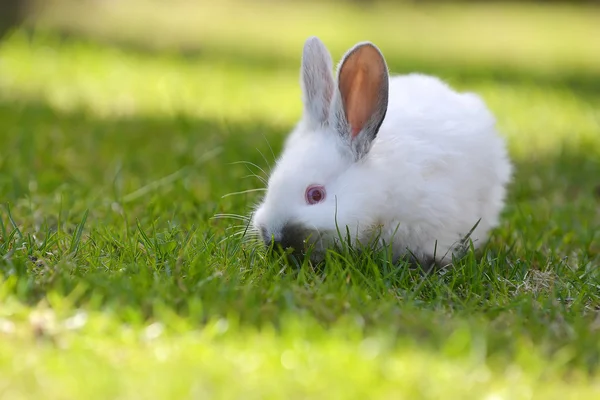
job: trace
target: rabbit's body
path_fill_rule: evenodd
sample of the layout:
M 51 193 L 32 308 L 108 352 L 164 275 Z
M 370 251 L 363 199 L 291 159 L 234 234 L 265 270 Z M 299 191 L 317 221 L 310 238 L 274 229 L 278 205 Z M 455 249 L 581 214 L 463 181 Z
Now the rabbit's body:
M 375 199 L 372 209 L 373 214 L 360 216 L 367 225 L 382 226 L 381 238 L 392 245 L 396 256 L 408 250 L 422 260 L 435 255 L 437 260 L 449 261 L 453 248 L 477 225 L 470 237 L 476 247 L 484 241 L 488 231 L 498 223 L 498 215 L 505 197 L 505 185 L 510 175 L 510 167 L 502 140 L 494 130 L 495 121 L 478 96 L 470 93 L 456 93 L 436 77 L 412 74 L 390 78 L 388 111 L 370 151 L 356 168 L 355 175 L 364 177 L 355 180 L 357 187 L 352 192 L 379 193 L 388 200 Z M 372 178 L 377 176 L 391 179 L 384 184 Z M 365 191 L 364 182 L 369 182 L 372 187 Z
M 470 237 L 476 247 L 485 242 L 489 230 L 497 225 L 511 171 L 503 140 L 495 131 L 495 120 L 479 97 L 470 93 L 457 93 L 437 78 L 416 74 L 388 78 L 386 69 L 382 72 L 377 70 L 381 65 L 372 49 L 353 57 L 362 48 L 358 46 L 349 52 L 340 68 L 337 91 L 325 75 L 327 61 L 311 70 L 310 57 L 322 57 L 323 48 L 306 47 L 303 62 L 303 85 L 305 104 L 305 115 L 289 138 L 270 180 L 267 195 L 253 217 L 254 227 L 261 232 L 267 244 L 272 239 L 286 247 L 302 248 L 308 242 L 314 244 L 317 258 L 348 230 L 355 240 L 366 244 L 378 236 L 380 241 L 391 244 L 396 258 L 409 253 L 424 261 L 449 262 L 454 251 L 461 248 L 465 237 L 476 226 Z M 344 62 L 351 57 L 359 58 L 351 64 L 343 71 Z

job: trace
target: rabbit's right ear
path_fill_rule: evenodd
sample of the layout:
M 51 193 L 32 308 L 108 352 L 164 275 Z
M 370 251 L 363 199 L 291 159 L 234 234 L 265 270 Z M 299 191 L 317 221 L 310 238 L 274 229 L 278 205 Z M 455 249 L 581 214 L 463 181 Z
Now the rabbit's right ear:
M 331 102 L 334 90 L 333 65 L 330 53 L 318 37 L 311 37 L 306 40 L 303 50 L 301 70 L 301 83 L 304 107 L 304 112 L 307 120 L 310 124 L 316 126 L 327 122 Z
M 389 80 L 387 65 L 381 52 L 375 45 L 369 42 L 364 42 L 358 44 L 350 50 L 342 60 L 338 69 L 338 85 L 332 107 L 332 124 L 343 139 L 349 144 L 355 159 L 360 159 L 369 151 L 372 144 L 386 115 L 388 104 Z

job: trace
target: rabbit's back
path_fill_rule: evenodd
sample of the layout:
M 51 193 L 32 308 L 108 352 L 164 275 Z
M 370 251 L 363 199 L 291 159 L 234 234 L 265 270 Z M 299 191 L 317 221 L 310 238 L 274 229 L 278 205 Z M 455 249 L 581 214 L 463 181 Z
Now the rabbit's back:
M 481 136 L 483 130 L 494 129 L 495 119 L 479 96 L 473 93 L 456 91 L 443 81 L 436 77 L 419 74 L 410 74 L 390 77 L 388 113 L 381 134 L 396 134 L 398 125 L 405 127 L 404 131 L 409 135 L 417 135 L 423 138 L 442 140 L 451 143 L 459 136 Z
M 400 227 L 395 233 L 399 247 L 420 248 L 425 254 L 430 252 L 435 240 L 439 250 L 448 250 L 481 219 L 477 229 L 471 237 L 476 240 L 487 235 L 488 230 L 498 224 L 499 214 L 504 204 L 505 186 L 510 177 L 511 169 L 504 142 L 495 129 L 495 119 L 478 95 L 455 91 L 438 78 L 418 74 L 390 77 L 389 105 L 386 116 L 370 154 L 370 166 L 378 170 L 375 174 L 387 176 L 389 192 L 387 198 L 393 199 L 384 212 L 392 219 L 391 228 L 400 223 Z

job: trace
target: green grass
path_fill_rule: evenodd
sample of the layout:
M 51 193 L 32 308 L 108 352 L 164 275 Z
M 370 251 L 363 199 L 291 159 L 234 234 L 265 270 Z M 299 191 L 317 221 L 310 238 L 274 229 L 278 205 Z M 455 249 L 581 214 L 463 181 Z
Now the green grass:
M 593 399 L 600 396 L 600 63 L 598 9 L 509 5 L 377 7 L 368 11 L 332 4 L 244 5 L 227 1 L 213 6 L 145 4 L 133 15 L 131 5 L 99 2 L 91 12 L 54 3 L 39 18 L 35 28 L 21 29 L 0 44 L 0 299 L 0 399 L 219 398 Z M 425 277 L 390 264 L 384 254 L 332 255 L 323 269 L 295 268 L 241 240 L 236 220 L 211 219 L 217 213 L 247 214 L 260 194 L 224 195 L 261 186 L 260 180 L 246 176 L 264 172 L 235 162 L 248 161 L 267 171 L 300 111 L 298 69 L 303 39 L 312 34 L 322 36 L 336 59 L 357 40 L 371 39 L 381 46 L 393 72 L 423 71 L 444 77 L 456 87 L 481 93 L 497 116 L 500 129 L 507 139 L 517 170 L 502 221 L 485 250 L 468 256 L 446 272 Z

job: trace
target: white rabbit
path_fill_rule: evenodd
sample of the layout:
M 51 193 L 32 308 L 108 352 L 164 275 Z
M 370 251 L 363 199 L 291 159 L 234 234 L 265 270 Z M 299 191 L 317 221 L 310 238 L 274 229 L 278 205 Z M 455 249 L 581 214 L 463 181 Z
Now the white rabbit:
M 313 259 L 322 259 L 326 250 L 349 231 L 355 244 L 367 244 L 378 235 L 380 243 L 391 244 L 394 258 L 412 255 L 421 263 L 447 263 L 462 250 L 467 234 L 476 248 L 486 241 L 489 231 L 498 224 L 512 170 L 503 139 L 495 132 L 495 120 L 482 100 L 475 94 L 456 92 L 438 78 L 416 74 L 389 77 L 385 59 L 377 47 L 369 42 L 359 43 L 346 53 L 339 65 L 336 81 L 333 76 L 331 56 L 323 43 L 315 36 L 305 41 L 301 67 L 301 82 L 304 108 L 303 116 L 285 143 L 283 152 L 269 178 L 266 195 L 253 214 L 252 228 L 259 232 L 266 244 L 274 243 L 302 252 L 308 244 L 314 246 Z

